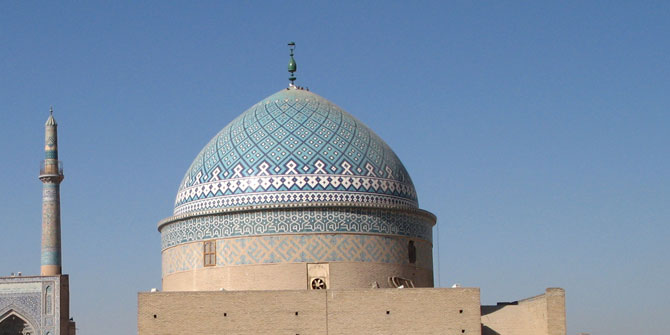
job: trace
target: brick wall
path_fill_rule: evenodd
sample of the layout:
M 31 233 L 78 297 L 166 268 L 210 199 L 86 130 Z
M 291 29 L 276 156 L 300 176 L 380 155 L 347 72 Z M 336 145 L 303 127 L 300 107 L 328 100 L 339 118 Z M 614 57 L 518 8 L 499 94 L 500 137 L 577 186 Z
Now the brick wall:
M 138 293 L 138 331 L 140 335 L 205 334 L 302 334 L 396 334 L 400 335 L 415 334 L 481 334 L 479 288 L 438 289 L 426 288 L 422 289 L 386 289 L 270 291 L 220 292 L 172 292 Z
M 545 294 L 511 303 L 503 303 L 493 306 L 482 306 L 481 310 L 482 318 L 482 335 L 566 335 L 565 300 L 565 293 L 563 289 L 557 288 L 547 288 Z

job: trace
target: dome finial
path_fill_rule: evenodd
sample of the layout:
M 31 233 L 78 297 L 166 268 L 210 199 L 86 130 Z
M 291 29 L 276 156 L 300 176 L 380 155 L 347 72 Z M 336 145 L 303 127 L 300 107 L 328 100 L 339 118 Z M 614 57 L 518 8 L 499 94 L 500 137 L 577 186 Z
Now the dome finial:
M 53 106 L 50 106 L 50 115 L 53 115 Z
M 290 79 L 290 87 L 295 87 L 294 82 L 296 78 L 294 74 L 295 73 L 297 69 L 297 65 L 294 58 L 295 42 L 290 41 L 288 44 L 290 51 L 290 60 L 288 66 L 288 71 L 290 74 L 289 81 Z

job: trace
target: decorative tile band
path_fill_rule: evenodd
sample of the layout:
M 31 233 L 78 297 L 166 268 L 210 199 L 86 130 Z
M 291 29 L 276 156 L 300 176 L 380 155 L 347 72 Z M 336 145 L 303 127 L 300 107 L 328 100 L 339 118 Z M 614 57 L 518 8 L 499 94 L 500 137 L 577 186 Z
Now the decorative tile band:
M 344 235 L 314 234 L 312 235 L 287 235 L 234 238 L 217 240 L 216 247 L 216 266 L 248 265 L 265 264 L 290 263 L 343 262 L 365 262 L 409 265 L 409 239 L 393 237 L 348 234 Z M 163 277 L 178 272 L 194 270 L 203 267 L 203 242 L 195 242 L 177 246 L 163 251 L 162 256 L 163 267 L 162 271 Z M 416 265 L 421 268 L 432 269 L 432 246 L 429 242 L 415 241 L 414 245 L 416 249 Z
M 412 184 L 384 178 L 348 175 L 314 174 L 289 174 L 285 175 L 278 175 L 245 177 L 222 180 L 216 179 L 212 181 L 187 187 L 178 192 L 175 204 L 175 214 L 179 214 L 190 210 L 186 205 L 201 199 L 218 200 L 218 208 L 243 204 L 247 205 L 272 202 L 304 202 L 303 198 L 319 198 L 326 194 L 339 198 L 358 196 L 362 194 L 373 194 L 372 201 L 383 201 L 389 198 L 395 198 L 414 207 L 418 207 L 416 192 Z M 278 199 L 276 195 L 285 193 L 294 194 L 285 199 Z
M 296 204 L 307 205 L 315 203 L 356 203 L 373 207 L 418 208 L 417 202 L 401 197 L 360 192 L 338 191 L 281 191 L 277 192 L 264 192 L 245 194 L 222 196 L 208 196 L 201 200 L 186 202 L 174 208 L 174 215 L 220 208 L 244 207 L 249 206 L 275 204 Z
M 205 239 L 245 236 L 287 234 L 318 233 L 357 233 L 391 235 L 418 238 L 431 242 L 433 221 L 429 217 L 404 212 L 377 208 L 306 208 L 261 210 L 214 214 L 187 218 L 166 223 L 159 228 L 161 235 L 161 244 L 163 250 L 177 245 Z

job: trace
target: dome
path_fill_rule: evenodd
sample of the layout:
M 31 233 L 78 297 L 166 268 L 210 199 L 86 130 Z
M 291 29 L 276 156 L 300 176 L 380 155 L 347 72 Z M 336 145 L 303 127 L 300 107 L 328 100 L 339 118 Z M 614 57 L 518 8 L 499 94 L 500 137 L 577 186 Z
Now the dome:
M 320 280 L 328 288 L 365 288 L 376 282 L 383 284 L 396 277 L 411 280 L 417 288 L 433 286 L 432 257 L 432 228 L 437 220 L 434 215 L 419 208 L 415 188 L 404 166 L 386 143 L 364 124 L 329 101 L 311 92 L 291 86 L 260 101 L 225 126 L 197 155 L 181 182 L 175 202 L 174 215 L 159 222 L 158 229 L 161 234 L 163 289 L 167 291 L 211 290 L 283 290 L 310 289 L 313 280 Z
M 222 129 L 199 153 L 186 173 L 180 185 L 175 203 L 174 215 L 186 215 L 198 212 L 246 207 L 293 207 L 340 204 L 345 206 L 419 209 L 414 186 L 404 166 L 388 145 L 364 124 L 331 102 L 309 91 L 292 88 L 282 90 L 264 99 L 247 110 Z

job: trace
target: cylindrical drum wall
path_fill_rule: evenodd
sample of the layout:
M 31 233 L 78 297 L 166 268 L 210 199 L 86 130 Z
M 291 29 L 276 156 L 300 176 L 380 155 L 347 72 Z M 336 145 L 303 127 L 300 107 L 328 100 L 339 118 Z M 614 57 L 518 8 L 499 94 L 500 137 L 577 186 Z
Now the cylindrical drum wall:
M 435 220 L 432 214 L 419 210 L 401 210 L 376 208 L 328 207 L 312 207 L 239 211 L 169 219 L 161 223 L 163 278 L 163 291 L 215 290 L 271 290 L 325 288 L 333 289 L 348 288 L 392 287 L 407 279 L 417 287 L 433 287 L 431 231 Z

